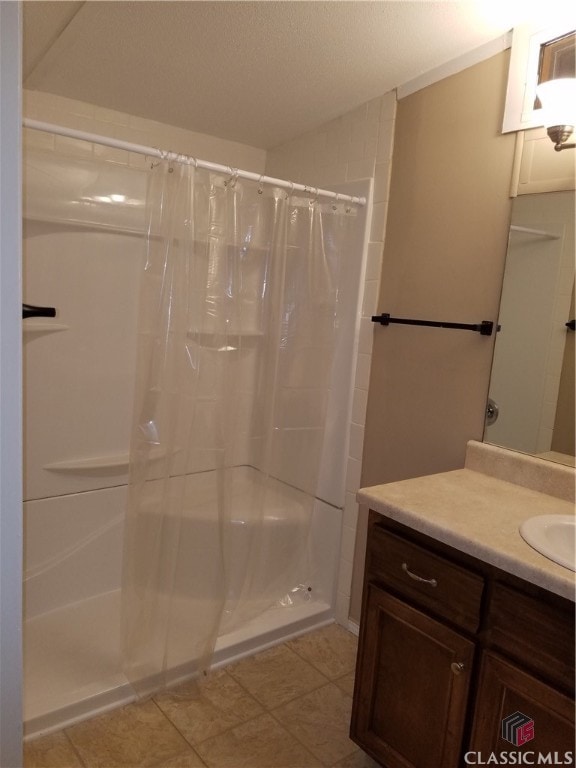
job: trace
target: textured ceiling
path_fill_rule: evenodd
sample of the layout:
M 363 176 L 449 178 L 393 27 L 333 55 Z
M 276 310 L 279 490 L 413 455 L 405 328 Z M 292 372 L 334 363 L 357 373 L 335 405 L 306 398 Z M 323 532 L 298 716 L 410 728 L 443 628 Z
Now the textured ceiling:
M 528 0 L 423 0 L 317 1 L 267 2 L 153 1 L 123 2 L 89 0 L 85 2 L 24 2 L 24 75 L 26 88 L 50 92 L 262 148 L 274 147 L 408 81 L 499 36 L 528 17 L 531 4 Z

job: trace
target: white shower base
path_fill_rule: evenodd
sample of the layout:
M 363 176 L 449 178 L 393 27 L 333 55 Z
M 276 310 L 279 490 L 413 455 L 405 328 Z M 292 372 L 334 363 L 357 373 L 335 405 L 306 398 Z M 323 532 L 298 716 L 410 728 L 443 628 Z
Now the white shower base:
M 58 729 L 134 700 L 136 696 L 122 671 L 120 652 L 120 590 L 114 590 L 34 617 L 26 622 L 25 643 L 26 661 L 24 683 L 24 726 L 26 738 Z M 213 667 L 223 666 L 241 658 L 333 621 L 333 611 L 327 602 L 303 600 L 290 607 L 273 608 L 241 628 L 217 639 Z
M 25 503 L 27 572 L 25 586 L 26 618 L 24 629 L 24 708 L 25 734 L 29 736 L 60 728 L 136 698 L 122 670 L 120 624 L 122 547 L 126 485 L 66 496 L 29 501 Z M 315 499 L 308 523 L 294 490 L 277 481 L 269 481 L 262 522 L 267 531 L 266 544 L 272 554 L 271 562 L 281 566 L 287 541 L 307 532 L 310 573 L 301 580 L 313 585 L 312 600 L 308 592 L 297 591 L 291 595 L 292 605 L 273 607 L 218 639 L 212 664 L 217 667 L 332 620 L 342 510 Z M 188 477 L 190 496 L 183 519 L 181 535 L 187 551 L 194 551 L 197 557 L 210 557 L 210 532 L 219 522 L 211 493 L 214 472 Z M 250 504 L 258 474 L 250 467 L 238 467 L 230 470 L 235 482 L 237 512 L 243 522 L 232 522 L 239 563 L 250 544 Z M 194 594 L 185 589 L 172 595 L 176 615 L 186 617 L 201 615 L 203 606 L 197 602 L 213 598 L 207 583 Z M 197 673 L 197 665 L 187 646 L 174 651 L 175 667 L 170 673 L 170 684 Z M 191 530 L 186 524 L 187 516 L 194 512 L 197 525 Z

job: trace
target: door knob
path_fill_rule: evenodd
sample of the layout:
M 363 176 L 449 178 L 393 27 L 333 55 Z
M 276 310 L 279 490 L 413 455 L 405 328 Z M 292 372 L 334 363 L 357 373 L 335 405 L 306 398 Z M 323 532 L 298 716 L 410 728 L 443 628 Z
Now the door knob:
M 464 663 L 460 662 L 452 662 L 451 665 L 451 670 L 455 675 L 459 675 L 460 674 L 464 671 L 465 667 Z

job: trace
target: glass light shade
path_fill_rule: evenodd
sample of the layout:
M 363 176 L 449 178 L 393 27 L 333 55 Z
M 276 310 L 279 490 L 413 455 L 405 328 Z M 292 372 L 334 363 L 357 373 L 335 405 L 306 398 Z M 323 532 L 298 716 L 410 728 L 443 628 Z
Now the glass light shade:
M 560 78 L 545 82 L 537 86 L 536 93 L 542 105 L 542 114 L 544 126 L 548 127 L 562 125 L 576 126 L 576 78 Z

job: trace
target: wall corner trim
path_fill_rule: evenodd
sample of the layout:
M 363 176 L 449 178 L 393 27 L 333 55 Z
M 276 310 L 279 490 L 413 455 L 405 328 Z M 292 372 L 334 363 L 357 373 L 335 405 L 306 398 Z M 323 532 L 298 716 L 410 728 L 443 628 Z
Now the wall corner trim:
M 397 87 L 397 98 L 400 100 L 432 84 L 481 62 L 498 54 L 511 47 L 512 39 L 512 29 L 503 35 L 433 69 Z

